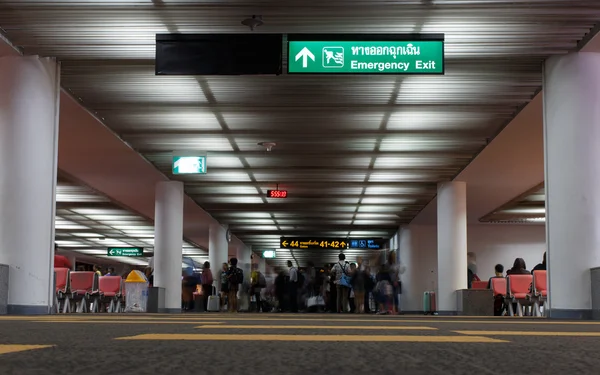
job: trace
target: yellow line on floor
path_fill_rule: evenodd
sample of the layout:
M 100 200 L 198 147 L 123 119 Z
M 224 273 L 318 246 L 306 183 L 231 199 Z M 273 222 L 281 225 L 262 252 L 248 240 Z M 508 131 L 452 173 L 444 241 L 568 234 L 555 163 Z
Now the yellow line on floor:
M 179 324 L 196 325 L 202 322 L 197 321 L 167 321 L 145 320 L 81 320 L 77 319 L 71 320 L 36 320 L 31 322 L 40 323 L 52 323 L 56 324 L 65 323 L 74 323 L 97 324 L 158 324 Z M 224 324 L 224 322 L 212 322 L 211 320 L 210 324 L 213 325 Z
M 390 335 L 383 336 L 363 335 L 279 335 L 275 334 L 271 335 L 266 334 L 248 335 L 226 334 L 145 334 L 134 336 L 117 338 L 117 340 L 167 340 L 208 341 L 285 341 L 296 342 L 300 341 L 311 342 L 412 342 L 435 343 L 505 343 L 509 341 L 477 336 L 429 336 L 407 335 L 400 336 Z
M 53 345 L 18 345 L 4 344 L 0 344 L 0 355 L 3 354 L 13 353 L 32 350 L 48 348 L 53 347 Z
M 538 331 L 452 331 L 459 334 L 467 335 L 480 336 L 500 336 L 498 335 L 507 336 L 553 336 L 576 337 L 600 337 L 600 332 L 560 332 Z
M 194 327 L 200 329 L 302 329 L 325 330 L 438 330 L 437 328 L 422 326 L 340 326 L 334 326 L 312 325 L 308 326 L 300 325 L 219 325 L 214 326 L 208 324 Z

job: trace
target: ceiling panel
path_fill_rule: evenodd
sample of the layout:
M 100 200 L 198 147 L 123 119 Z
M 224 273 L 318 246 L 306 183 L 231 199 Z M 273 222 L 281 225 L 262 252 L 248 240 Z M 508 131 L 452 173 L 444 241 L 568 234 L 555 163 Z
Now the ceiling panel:
M 390 236 L 400 224 L 407 223 L 435 196 L 437 183 L 452 179 L 540 89 L 542 62 L 549 56 L 573 51 L 600 19 L 600 2 L 593 0 L 439 0 L 432 1 L 342 0 L 296 2 L 283 0 L 165 0 L 158 2 L 142 0 L 33 0 L 0 1 L 0 26 L 6 37 L 27 54 L 57 56 L 62 62 L 62 85 L 129 144 L 172 179 L 186 182 L 186 192 L 219 221 L 239 227 L 238 237 L 249 245 L 264 246 L 264 232 L 277 231 L 266 239 L 277 247 L 278 236 L 308 231 L 331 235 L 339 225 L 339 233 Z M 256 32 L 284 33 L 445 33 L 446 74 L 442 76 L 335 76 L 171 77 L 154 75 L 155 33 L 202 33 L 249 32 L 240 21 L 260 10 L 266 22 Z M 208 175 L 171 176 L 171 152 L 182 150 L 208 151 Z M 102 197 L 76 195 L 76 187 L 65 187 L 58 195 L 58 202 L 79 199 L 90 204 L 106 204 Z M 73 218 L 59 225 L 89 232 L 91 228 L 116 229 L 109 226 Z M 265 190 L 278 187 L 289 190 L 289 200 L 266 199 Z M 523 196 L 521 204 L 539 205 L 539 198 Z M 308 257 L 335 260 L 336 254 L 326 252 Z M 276 142 L 270 153 L 258 142 Z M 63 215 L 79 215 L 59 206 Z M 513 215 L 510 207 L 504 214 Z
M 500 224 L 545 224 L 546 217 L 545 198 L 545 189 L 544 184 L 540 184 L 491 212 L 480 219 L 480 222 Z

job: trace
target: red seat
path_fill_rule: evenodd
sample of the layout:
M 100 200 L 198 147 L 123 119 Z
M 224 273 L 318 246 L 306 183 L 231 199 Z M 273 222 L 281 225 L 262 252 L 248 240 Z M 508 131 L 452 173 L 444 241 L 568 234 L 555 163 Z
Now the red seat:
M 540 296 L 547 297 L 547 271 L 543 270 L 533 271 L 533 291 L 535 296 Z
M 524 315 L 522 310 L 523 306 L 531 305 L 532 296 L 530 293 L 533 277 L 531 274 L 512 274 L 507 276 L 507 289 L 508 299 L 517 304 L 517 307 L 519 316 Z M 511 315 L 514 315 L 512 306 L 509 306 L 509 311 Z
M 93 293 L 95 289 L 95 282 L 97 274 L 94 272 L 70 272 L 70 280 L 71 292 L 80 296 Z
M 507 279 L 502 277 L 495 277 L 491 279 L 491 287 L 494 296 L 506 296 L 507 290 Z
M 533 271 L 532 291 L 533 295 L 535 312 L 539 316 L 546 315 L 547 310 L 546 308 L 547 294 L 547 271 L 543 270 Z
M 107 297 L 117 297 L 121 295 L 121 284 L 122 280 L 120 276 L 102 276 L 98 278 L 98 288 L 101 295 Z
M 486 281 L 473 281 L 472 284 L 472 289 L 487 289 L 488 282 Z
M 94 272 L 69 272 L 71 298 L 75 301 L 80 301 L 77 305 L 76 312 L 85 312 L 89 311 L 88 300 L 90 297 L 99 295 L 97 286 L 98 282 L 98 275 Z
M 58 267 L 54 268 L 55 278 L 55 300 L 54 298 L 55 309 L 54 311 L 58 313 L 65 313 L 70 311 L 70 302 L 69 298 L 70 288 L 70 268 Z
M 70 272 L 69 268 L 54 268 L 54 270 L 56 277 L 56 292 L 59 293 L 64 293 L 64 294 L 68 293 L 69 276 L 69 272 Z

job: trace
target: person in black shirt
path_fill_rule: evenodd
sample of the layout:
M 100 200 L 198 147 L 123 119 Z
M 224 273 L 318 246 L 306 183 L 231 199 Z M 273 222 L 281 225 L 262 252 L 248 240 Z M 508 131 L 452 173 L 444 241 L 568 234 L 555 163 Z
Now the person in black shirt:
M 543 255 L 543 259 L 542 263 L 539 264 L 534 267 L 531 273 L 533 274 L 534 271 L 543 270 L 547 270 L 546 261 L 546 251 Z

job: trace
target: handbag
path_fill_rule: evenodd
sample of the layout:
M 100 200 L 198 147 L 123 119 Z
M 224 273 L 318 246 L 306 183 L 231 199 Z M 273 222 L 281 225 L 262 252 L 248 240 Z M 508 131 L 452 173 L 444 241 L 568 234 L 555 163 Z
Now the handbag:
M 325 302 L 323 297 L 321 296 L 314 296 L 307 299 L 307 307 L 320 306 L 325 306 Z
M 340 264 L 342 263 L 338 263 L 340 266 L 342 270 L 342 274 L 339 283 L 339 285 L 349 288 L 351 288 L 351 280 L 350 276 L 346 274 L 345 267 Z

